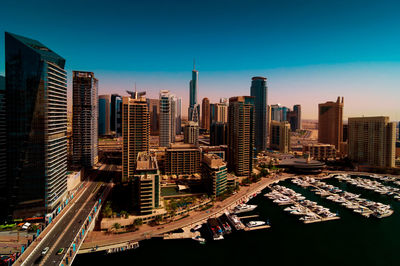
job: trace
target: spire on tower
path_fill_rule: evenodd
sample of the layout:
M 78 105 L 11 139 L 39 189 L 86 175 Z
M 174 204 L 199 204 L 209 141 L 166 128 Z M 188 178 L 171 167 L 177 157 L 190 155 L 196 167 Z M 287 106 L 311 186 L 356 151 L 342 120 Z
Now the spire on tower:
M 193 70 L 195 70 L 195 57 L 193 60 Z

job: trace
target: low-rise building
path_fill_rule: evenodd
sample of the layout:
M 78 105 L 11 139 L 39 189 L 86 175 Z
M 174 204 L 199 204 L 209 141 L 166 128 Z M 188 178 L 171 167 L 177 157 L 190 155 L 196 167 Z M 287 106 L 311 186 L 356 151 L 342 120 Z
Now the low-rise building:
M 329 144 L 310 144 L 303 146 L 303 154 L 308 153 L 312 159 L 319 160 L 320 160 L 336 159 L 336 152 L 335 145 Z
M 166 175 L 188 175 L 202 172 L 201 171 L 201 153 L 200 148 L 192 144 L 173 143 L 166 149 L 164 167 Z

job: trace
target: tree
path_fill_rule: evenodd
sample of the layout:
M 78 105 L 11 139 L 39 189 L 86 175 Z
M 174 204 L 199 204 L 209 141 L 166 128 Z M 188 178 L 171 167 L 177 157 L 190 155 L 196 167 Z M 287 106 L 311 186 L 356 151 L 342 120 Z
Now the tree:
M 121 228 L 121 224 L 117 223 L 114 223 L 112 226 L 113 229 L 117 230 Z
M 121 217 L 123 217 L 127 219 L 128 217 L 129 219 L 129 215 L 128 212 L 123 210 L 123 211 L 120 212 Z
M 143 220 L 139 218 L 138 218 L 134 220 L 133 223 L 134 226 L 141 226 L 143 224 Z
M 157 224 L 159 224 L 163 219 L 162 215 L 157 215 L 155 218 L 156 225 Z

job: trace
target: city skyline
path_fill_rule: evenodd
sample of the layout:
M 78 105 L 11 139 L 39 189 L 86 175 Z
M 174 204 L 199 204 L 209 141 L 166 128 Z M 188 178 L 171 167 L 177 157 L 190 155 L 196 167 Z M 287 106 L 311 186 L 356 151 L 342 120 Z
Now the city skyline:
M 79 4 L 81 10 L 94 8 L 96 12 L 84 12 L 84 16 L 76 13 L 74 3 L 56 12 L 49 12 L 50 6 L 25 2 L 27 12 L 21 12 L 17 4 L 6 1 L 0 14 L 1 20 L 7 21 L 0 29 L 20 35 L 39 39 L 67 58 L 69 110 L 72 104 L 72 70 L 78 69 L 95 72 L 99 80 L 99 95 L 107 93 L 118 93 L 124 95 L 125 90 L 133 88 L 135 81 L 141 90 L 146 90 L 148 97 L 156 99 L 160 90 L 165 89 L 182 96 L 182 110 L 187 110 L 189 99 L 188 85 L 194 57 L 199 74 L 198 99 L 208 97 L 211 103 L 217 102 L 220 97 L 232 97 L 240 95 L 248 95 L 252 76 L 264 76 L 268 78 L 269 89 L 268 104 L 280 103 L 286 107 L 301 103 L 303 119 L 317 119 L 318 104 L 341 94 L 347 99 L 343 119 L 354 116 L 387 115 L 394 121 L 400 120 L 400 111 L 396 110 L 396 98 L 400 97 L 399 85 L 400 55 L 396 46 L 400 37 L 393 31 L 400 22 L 395 12 L 397 4 L 393 1 L 385 1 L 386 5 L 369 1 L 310 1 L 303 3 L 294 1 L 266 2 L 254 1 L 254 5 L 241 5 L 241 1 L 234 3 L 223 1 L 212 4 L 206 1 L 196 5 L 197 11 L 189 16 L 193 3 L 172 2 L 169 12 L 165 13 L 166 4 L 158 1 L 147 3 L 131 3 L 122 9 L 103 5 L 93 5 L 90 1 Z M 86 28 L 81 26 L 88 17 L 93 20 L 93 35 L 85 36 Z M 59 22 L 49 25 L 45 22 L 56 14 Z M 5 74 L 4 66 L 0 65 L 0 76 Z M 0 34 L 0 44 L 4 44 L 4 34 Z M 68 20 L 70 14 L 74 14 L 74 20 Z M 4 61 L 4 55 L 0 53 L 0 61 Z M 104 17 L 111 17 L 104 22 Z M 30 20 L 28 25 L 23 21 Z M 21 15 L 25 19 L 18 20 Z

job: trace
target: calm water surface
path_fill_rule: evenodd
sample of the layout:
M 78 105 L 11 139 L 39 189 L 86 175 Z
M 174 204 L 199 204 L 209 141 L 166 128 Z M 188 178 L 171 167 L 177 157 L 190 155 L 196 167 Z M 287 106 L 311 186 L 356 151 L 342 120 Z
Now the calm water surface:
M 392 216 L 383 219 L 365 218 L 337 204 L 321 198 L 308 189 L 304 189 L 287 181 L 279 183 L 305 195 L 309 200 L 313 200 L 339 214 L 342 219 L 312 224 L 304 224 L 298 221 L 298 217 L 290 215 L 283 211 L 283 207 L 276 205 L 262 195 L 269 190 L 266 190 L 248 203 L 258 205 L 257 209 L 250 214 L 260 214 L 259 220 L 269 220 L 272 227 L 268 229 L 248 232 L 235 232 L 227 236 L 221 241 L 208 241 L 204 246 L 192 240 L 153 240 L 141 241 L 139 249 L 106 255 L 98 253 L 80 255 L 74 260 L 74 265 L 171 265 L 283 265 L 308 265 L 312 266 L 329 265 L 400 265 L 400 203 L 390 197 L 367 191 L 338 181 L 333 178 L 325 181 L 351 192 L 360 194 L 365 198 L 391 205 L 395 212 Z

